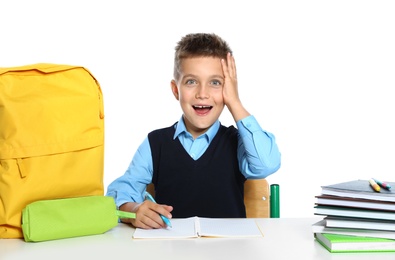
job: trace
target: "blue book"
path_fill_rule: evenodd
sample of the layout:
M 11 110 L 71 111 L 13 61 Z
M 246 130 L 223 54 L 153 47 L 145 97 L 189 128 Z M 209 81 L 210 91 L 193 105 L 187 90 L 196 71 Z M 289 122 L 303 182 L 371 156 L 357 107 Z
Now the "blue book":
M 355 180 L 329 185 L 321 186 L 321 193 L 325 195 L 341 196 L 345 197 L 365 199 L 381 201 L 390 201 L 395 202 L 395 192 L 391 189 L 387 189 L 381 188 L 379 192 L 375 191 L 371 186 L 368 180 Z M 385 182 L 395 188 L 395 182 L 389 182 Z

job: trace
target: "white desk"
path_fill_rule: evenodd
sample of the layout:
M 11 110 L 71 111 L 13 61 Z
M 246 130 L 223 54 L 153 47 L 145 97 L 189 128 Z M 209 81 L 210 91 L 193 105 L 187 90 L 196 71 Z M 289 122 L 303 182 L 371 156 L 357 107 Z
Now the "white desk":
M 98 235 L 34 243 L 27 243 L 20 239 L 0 239 L 0 260 L 39 259 L 44 260 L 48 259 L 55 260 L 104 259 L 108 260 L 117 259 L 135 259 L 148 260 L 152 259 L 159 260 L 169 259 L 174 260 L 193 260 L 197 259 L 236 260 L 267 259 L 273 260 L 280 259 L 323 260 L 327 259 L 340 260 L 361 260 L 368 259 L 395 260 L 395 253 L 330 253 L 315 241 L 310 226 L 321 218 L 288 218 L 270 219 L 256 219 L 263 231 L 265 237 L 259 238 L 197 238 L 177 240 L 139 240 L 131 239 L 134 229 L 125 224 L 121 224 L 102 235 Z

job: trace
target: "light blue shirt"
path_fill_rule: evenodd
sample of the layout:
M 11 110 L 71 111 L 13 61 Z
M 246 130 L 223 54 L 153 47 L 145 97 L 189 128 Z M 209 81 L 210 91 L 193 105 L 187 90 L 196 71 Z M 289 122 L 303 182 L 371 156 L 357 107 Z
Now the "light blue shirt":
M 277 146 L 274 135 L 262 129 L 254 116 L 251 115 L 241 120 L 236 123 L 238 131 L 238 147 L 237 154 L 240 170 L 247 179 L 256 179 L 265 178 L 279 169 L 281 164 L 281 155 Z M 113 196 L 118 207 L 127 202 L 135 202 L 140 203 L 144 199 L 143 195 L 147 185 L 151 183 L 153 172 L 153 165 L 151 152 L 148 137 L 146 137 L 136 152 L 128 168 L 124 174 L 112 182 L 108 187 L 106 196 Z M 175 126 L 175 130 L 174 139 L 178 138 L 185 149 L 191 157 L 196 160 L 204 153 L 215 136 L 220 126 L 220 122 L 218 120 L 209 128 L 207 132 L 195 139 L 187 131 L 182 117 Z

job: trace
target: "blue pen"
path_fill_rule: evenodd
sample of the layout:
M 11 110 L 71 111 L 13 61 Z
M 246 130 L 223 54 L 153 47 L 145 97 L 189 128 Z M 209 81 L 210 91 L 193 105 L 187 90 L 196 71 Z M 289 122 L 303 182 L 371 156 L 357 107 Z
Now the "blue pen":
M 170 220 L 166 217 L 160 214 L 160 216 L 166 225 L 171 228 L 172 226 Z M 146 192 L 145 195 L 145 199 L 147 199 L 155 203 L 157 202 L 155 200 L 150 193 Z

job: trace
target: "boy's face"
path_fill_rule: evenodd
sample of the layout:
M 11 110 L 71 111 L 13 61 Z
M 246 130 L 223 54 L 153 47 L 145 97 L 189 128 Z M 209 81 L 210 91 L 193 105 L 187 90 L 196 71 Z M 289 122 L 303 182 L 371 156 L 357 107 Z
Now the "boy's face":
M 223 93 L 224 75 L 220 59 L 219 58 L 205 57 L 183 59 L 180 69 L 180 78 L 172 81 L 171 85 L 173 94 L 179 101 L 184 114 L 184 119 L 187 129 L 193 136 L 195 138 L 206 132 L 211 125 L 218 119 L 223 110 L 224 106 Z

